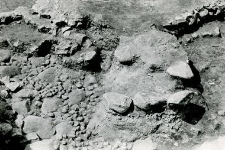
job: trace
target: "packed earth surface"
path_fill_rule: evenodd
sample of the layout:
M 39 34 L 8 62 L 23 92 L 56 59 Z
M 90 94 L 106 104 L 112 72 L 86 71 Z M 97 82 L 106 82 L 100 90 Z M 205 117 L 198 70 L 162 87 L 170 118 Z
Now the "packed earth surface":
M 83 0 L 0 0 L 0 139 L 0 150 L 139 150 L 225 150 L 225 26 L 225 0 L 219 0 Z

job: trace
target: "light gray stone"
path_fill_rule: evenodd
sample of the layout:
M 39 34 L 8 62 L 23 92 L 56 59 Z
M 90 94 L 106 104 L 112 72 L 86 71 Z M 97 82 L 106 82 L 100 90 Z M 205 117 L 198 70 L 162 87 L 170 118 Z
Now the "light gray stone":
M 64 135 L 64 134 L 67 135 L 70 133 L 73 127 L 70 123 L 66 122 L 62 122 L 58 124 L 58 126 L 57 124 L 55 128 L 56 130 L 56 137 L 60 137 Z
M 194 77 L 194 75 L 189 65 L 190 64 L 185 63 L 187 62 L 180 61 L 178 61 L 176 62 L 167 69 L 167 73 L 172 76 L 175 77 L 177 77 L 183 79 L 190 79 Z
M 61 99 L 55 98 L 45 98 L 43 101 L 43 103 L 41 109 L 41 110 L 43 114 L 47 114 L 51 112 L 57 111 L 59 107 L 63 104 L 63 101 Z
M 94 75 L 89 74 L 85 76 L 84 83 L 84 87 L 87 87 L 94 84 L 97 84 L 97 81 Z
M 134 105 L 143 110 L 149 110 L 151 106 L 154 106 L 162 103 L 166 101 L 165 100 L 163 97 L 151 95 L 152 94 L 148 95 L 147 94 L 142 92 L 137 92 L 139 93 L 136 93 L 133 99 L 133 101 Z
M 5 62 L 10 60 L 11 56 L 11 51 L 9 50 L 0 49 L 0 62 Z
M 132 103 L 132 98 L 131 100 L 128 96 L 121 94 L 113 92 L 109 92 L 104 94 L 103 93 L 103 97 L 107 102 L 109 110 L 110 109 L 118 113 L 123 113 L 127 112 L 127 111 L 130 107 Z
M 77 89 L 73 91 L 69 94 L 68 104 L 70 105 L 77 104 L 84 100 L 85 98 L 85 92 L 83 90 Z
M 53 129 L 52 122 L 48 119 L 40 118 L 42 117 L 33 116 L 29 115 L 31 116 L 27 116 L 24 120 L 24 125 L 23 129 L 24 133 L 28 133 L 27 134 L 31 133 L 35 133 L 42 139 L 47 139 L 51 137 L 53 133 Z
M 114 55 L 120 63 L 125 64 L 123 63 L 128 63 L 132 62 L 134 58 L 134 54 L 132 54 L 132 52 L 130 48 L 131 47 L 127 45 L 122 47 L 121 47 L 117 49 L 116 50 L 114 54 Z
M 16 97 L 21 98 L 32 98 L 36 96 L 37 95 L 37 91 L 36 90 L 28 89 L 24 89 L 20 90 L 20 91 L 16 93 Z
M 26 146 L 25 150 L 54 150 L 53 145 L 53 140 L 52 139 L 48 139 L 46 140 L 38 141 L 30 144 Z
M 37 78 L 49 83 L 54 82 L 56 77 L 56 68 L 52 67 L 50 68 L 49 68 L 40 73 L 37 77 Z
M 19 101 L 21 102 L 16 102 L 12 104 L 12 106 L 13 110 L 19 114 L 27 114 L 28 113 L 30 109 L 29 102 L 27 101 Z
M 193 91 L 185 90 L 184 91 L 180 91 L 176 93 L 175 93 L 168 98 L 167 103 L 170 104 L 187 104 L 190 100 L 194 94 L 194 93 Z
M 157 144 L 153 142 L 150 138 L 148 138 L 144 140 L 138 140 L 133 143 L 133 147 L 132 150 L 157 150 Z

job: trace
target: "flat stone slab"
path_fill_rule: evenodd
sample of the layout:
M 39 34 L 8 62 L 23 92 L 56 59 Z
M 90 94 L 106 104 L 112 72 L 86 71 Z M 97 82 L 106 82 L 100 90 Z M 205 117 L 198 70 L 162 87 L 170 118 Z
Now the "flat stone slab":
M 183 91 L 182 91 L 175 93 L 168 98 L 167 103 L 170 104 L 187 104 L 190 100 L 192 95 L 193 97 L 194 93 L 193 91 L 185 90 Z
M 185 63 L 187 62 L 180 61 L 178 61 L 176 62 L 168 68 L 166 72 L 170 75 L 170 76 L 179 78 L 184 79 L 190 79 L 194 77 L 194 75 L 189 65 L 190 64 Z

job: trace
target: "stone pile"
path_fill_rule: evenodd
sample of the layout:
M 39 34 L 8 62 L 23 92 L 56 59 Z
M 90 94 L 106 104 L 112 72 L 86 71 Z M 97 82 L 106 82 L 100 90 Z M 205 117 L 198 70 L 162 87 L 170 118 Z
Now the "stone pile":
M 164 28 L 177 36 L 182 36 L 183 34 L 192 32 L 199 28 L 202 24 L 217 20 L 222 20 L 224 19 L 225 11 L 225 3 L 223 2 L 218 2 L 216 3 L 211 4 L 201 7 L 202 8 L 198 8 L 191 12 L 187 12 L 185 13 L 181 16 L 175 17 L 176 18 L 172 21 L 171 21 L 164 25 Z M 218 29 L 215 33 L 218 35 Z

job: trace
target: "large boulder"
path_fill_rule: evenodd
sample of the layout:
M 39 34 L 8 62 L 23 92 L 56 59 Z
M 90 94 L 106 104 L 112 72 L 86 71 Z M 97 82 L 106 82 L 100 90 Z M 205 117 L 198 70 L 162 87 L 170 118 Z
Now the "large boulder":
M 42 117 L 33 116 L 29 115 L 31 116 L 27 116 L 24 120 L 24 125 L 23 129 L 24 133 L 28 134 L 31 133 L 35 133 L 42 139 L 47 139 L 51 137 L 53 133 L 53 129 L 52 122 L 48 119 L 40 118 Z
M 194 77 L 194 75 L 190 66 L 186 62 L 180 61 L 176 61 L 174 64 L 167 69 L 167 72 L 170 76 L 183 79 L 190 79 Z
M 43 114 L 47 114 L 51 112 L 57 111 L 59 107 L 63 104 L 63 101 L 61 99 L 55 98 L 45 98 L 43 101 L 43 103 L 41 109 L 41 110 Z
M 126 113 L 129 109 L 130 108 L 132 103 L 132 98 L 131 100 L 128 96 L 121 94 L 113 92 L 109 92 L 104 94 L 103 93 L 103 98 L 107 101 L 108 107 L 109 109 L 121 114 L 124 113 Z

